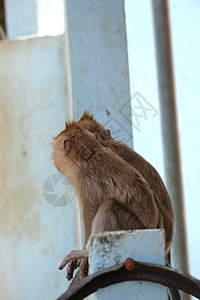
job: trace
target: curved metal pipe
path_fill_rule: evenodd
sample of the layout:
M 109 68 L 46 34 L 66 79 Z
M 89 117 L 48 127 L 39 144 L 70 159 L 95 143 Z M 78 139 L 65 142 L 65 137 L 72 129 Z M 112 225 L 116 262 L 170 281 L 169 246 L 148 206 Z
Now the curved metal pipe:
M 200 280 L 197 279 L 188 274 L 180 272 L 168 267 L 154 264 L 144 263 L 137 262 L 130 258 L 124 263 L 120 264 L 107 268 L 88 276 L 84 279 L 80 281 L 75 285 L 68 289 L 64 294 L 60 296 L 57 300 L 80 300 L 95 292 L 100 288 L 104 288 L 112 284 L 113 284 L 125 281 L 137 280 L 148 281 L 161 284 L 176 289 L 181 290 L 194 296 L 200 299 Z

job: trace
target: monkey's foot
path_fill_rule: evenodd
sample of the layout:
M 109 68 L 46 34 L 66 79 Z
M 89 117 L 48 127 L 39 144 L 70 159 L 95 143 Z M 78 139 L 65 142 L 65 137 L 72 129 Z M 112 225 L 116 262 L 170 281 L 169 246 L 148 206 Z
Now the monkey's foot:
M 81 279 L 87 276 L 88 270 L 88 251 L 84 249 L 85 250 L 74 250 L 69 253 L 63 260 L 59 268 L 61 271 L 68 263 L 67 272 L 67 279 L 70 280 L 72 279 L 74 270 L 75 270 L 78 266 L 80 270 L 80 277 Z

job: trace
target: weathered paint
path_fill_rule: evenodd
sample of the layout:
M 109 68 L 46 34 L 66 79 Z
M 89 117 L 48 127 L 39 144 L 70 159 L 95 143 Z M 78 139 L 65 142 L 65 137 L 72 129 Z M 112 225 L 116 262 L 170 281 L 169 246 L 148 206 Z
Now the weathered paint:
M 72 248 L 77 248 L 76 227 L 74 208 L 74 202 L 65 207 L 57 208 L 46 202 L 42 194 L 43 184 L 47 177 L 56 172 L 51 156 L 52 150 L 51 140 L 64 126 L 64 121 L 67 117 L 67 102 L 66 83 L 64 61 L 63 36 L 49 37 L 0 42 L 0 143 L 1 147 L 0 156 L 0 235 L 1 239 L 0 258 L 0 299 L 2 295 L 8 299 L 54 299 L 65 290 L 67 284 L 64 273 L 57 270 L 62 259 Z

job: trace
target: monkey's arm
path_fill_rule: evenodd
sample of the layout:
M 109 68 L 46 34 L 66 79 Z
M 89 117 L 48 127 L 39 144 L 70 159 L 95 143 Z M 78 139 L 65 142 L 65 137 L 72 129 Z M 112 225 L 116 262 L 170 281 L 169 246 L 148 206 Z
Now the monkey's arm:
M 86 248 L 86 245 L 91 234 L 91 230 L 93 221 L 97 212 L 99 208 L 99 203 L 92 198 L 92 200 L 90 196 L 91 195 L 86 194 L 85 196 L 83 195 L 80 196 L 82 210 L 84 229 L 84 248 Z
M 88 272 L 88 254 L 87 250 L 73 250 L 64 258 L 59 268 L 61 270 L 67 265 L 66 279 L 71 280 L 73 277 L 74 270 L 79 267 L 80 273 L 80 278 L 82 279 L 87 276 Z M 84 248 L 85 248 L 89 237 L 91 233 L 91 229 L 93 220 L 95 216 L 97 209 L 93 209 L 92 207 L 88 207 L 87 205 L 83 205 L 82 208 L 84 227 Z M 87 203 L 90 201 L 86 202 Z

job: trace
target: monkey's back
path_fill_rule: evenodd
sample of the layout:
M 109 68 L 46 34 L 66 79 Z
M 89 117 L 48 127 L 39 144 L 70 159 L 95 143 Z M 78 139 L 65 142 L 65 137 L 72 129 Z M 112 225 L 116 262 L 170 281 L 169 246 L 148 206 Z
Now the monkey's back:
M 157 228 L 158 216 L 158 211 L 153 194 L 147 182 L 146 181 L 137 170 L 117 155 L 113 153 L 110 149 L 106 149 L 105 147 L 101 147 L 101 149 L 91 156 L 87 161 L 83 161 L 80 171 L 79 177 L 81 182 L 81 187 L 83 199 L 91 199 L 88 201 L 99 201 L 99 206 L 107 199 L 114 199 L 130 211 L 141 220 L 144 228 Z
M 174 212 L 171 201 L 170 197 L 164 184 L 160 176 L 154 167 L 136 152 L 124 144 L 115 140 L 111 139 L 109 140 L 103 141 L 104 146 L 108 147 L 115 153 L 132 166 L 145 178 L 154 194 L 156 196 L 155 199 L 158 209 L 161 214 L 163 219 L 164 227 L 166 234 L 166 239 L 167 247 L 168 249 L 173 239 L 174 229 Z

